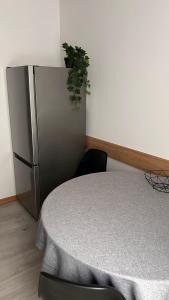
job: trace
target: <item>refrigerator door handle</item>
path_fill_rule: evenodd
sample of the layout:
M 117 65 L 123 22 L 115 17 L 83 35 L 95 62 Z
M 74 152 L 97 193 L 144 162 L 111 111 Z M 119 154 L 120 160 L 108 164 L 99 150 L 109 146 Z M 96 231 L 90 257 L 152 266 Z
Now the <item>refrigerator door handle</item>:
M 36 105 L 35 98 L 35 94 L 34 77 L 34 67 L 32 66 L 28 66 L 28 70 L 29 86 L 30 107 L 31 121 L 32 140 L 33 156 L 33 164 L 36 165 L 37 165 L 39 160 L 38 157 L 38 140 L 37 123 Z
M 32 179 L 33 179 L 34 193 L 35 197 L 32 199 L 34 202 L 34 203 L 35 210 L 34 215 L 37 220 L 40 212 L 41 205 L 40 196 L 39 178 L 39 167 L 35 166 L 34 169 Z

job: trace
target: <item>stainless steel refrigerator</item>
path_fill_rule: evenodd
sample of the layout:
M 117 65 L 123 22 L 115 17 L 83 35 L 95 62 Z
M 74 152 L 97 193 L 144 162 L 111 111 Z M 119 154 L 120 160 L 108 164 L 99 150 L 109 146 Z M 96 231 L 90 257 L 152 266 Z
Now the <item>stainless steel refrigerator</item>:
M 20 67 L 13 67 L 7 68 L 7 81 L 11 130 L 14 159 L 14 166 L 17 198 L 33 217 L 38 218 L 41 206 L 45 198 L 52 190 L 63 182 L 72 178 L 75 172 L 84 149 L 86 122 L 86 107 L 85 94 L 82 92 L 82 99 L 78 109 L 71 103 L 67 89 L 66 82 L 67 81 L 68 69 L 64 68 L 33 66 L 22 66 Z

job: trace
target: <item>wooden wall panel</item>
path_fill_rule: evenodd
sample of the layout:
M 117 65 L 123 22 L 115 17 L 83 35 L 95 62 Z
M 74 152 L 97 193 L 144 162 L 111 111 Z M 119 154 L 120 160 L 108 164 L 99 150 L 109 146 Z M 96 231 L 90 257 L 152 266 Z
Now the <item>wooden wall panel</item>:
M 109 157 L 129 165 L 138 169 L 145 170 L 169 170 L 169 160 L 168 160 L 158 157 L 145 153 L 135 150 L 128 148 L 102 140 L 93 137 L 87 136 L 86 139 L 86 144 L 87 148 L 94 148 L 106 151 L 107 152 Z

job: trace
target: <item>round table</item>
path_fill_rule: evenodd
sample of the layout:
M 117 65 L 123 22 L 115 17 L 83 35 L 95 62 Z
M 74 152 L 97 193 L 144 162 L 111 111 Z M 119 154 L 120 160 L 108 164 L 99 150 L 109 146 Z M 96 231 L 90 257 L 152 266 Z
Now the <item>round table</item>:
M 69 181 L 59 186 L 48 196 L 43 205 L 39 224 L 37 244 L 39 248 L 44 249 L 44 256 L 42 269 L 47 272 L 69 280 L 81 283 L 88 283 L 109 284 L 117 287 L 126 298 L 128 300 L 165 300 L 169 299 L 169 194 L 161 193 L 153 189 L 145 179 L 143 172 L 114 171 L 114 172 L 97 173 L 79 177 Z

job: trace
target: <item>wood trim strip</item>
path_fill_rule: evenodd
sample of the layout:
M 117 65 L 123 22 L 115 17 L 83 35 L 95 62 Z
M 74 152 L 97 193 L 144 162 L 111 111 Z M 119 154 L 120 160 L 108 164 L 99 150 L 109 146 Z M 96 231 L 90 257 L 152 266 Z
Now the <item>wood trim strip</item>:
M 6 198 L 0 199 L 0 205 L 3 205 L 17 200 L 16 195 L 12 196 Z
M 102 150 L 106 152 L 110 158 L 114 159 L 129 165 L 138 169 L 145 170 L 169 170 L 169 160 L 168 160 L 158 157 L 145 153 L 132 149 L 115 144 L 99 139 L 93 137 L 87 136 L 86 139 L 86 144 L 87 148 L 94 148 Z

